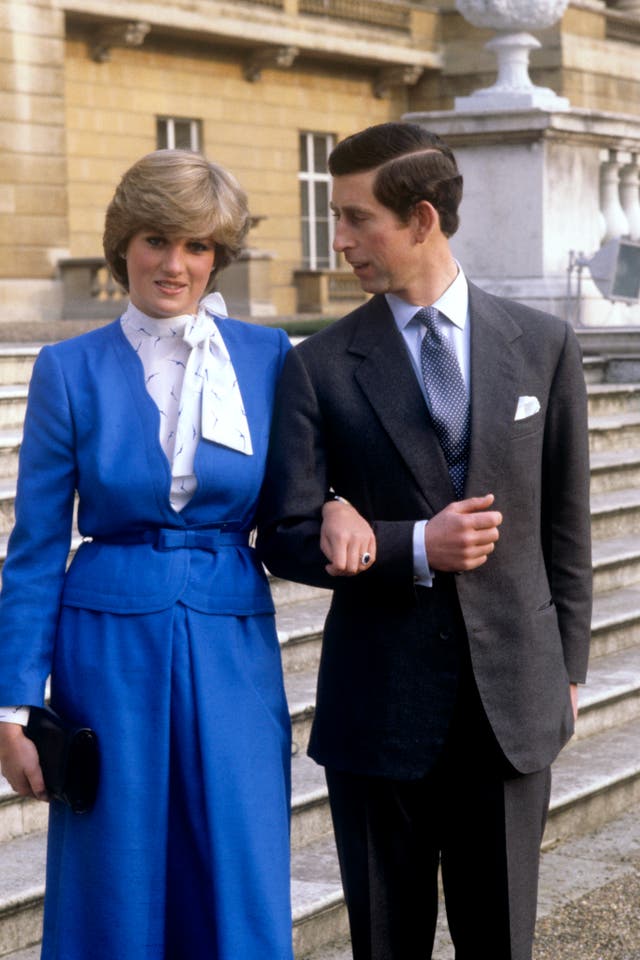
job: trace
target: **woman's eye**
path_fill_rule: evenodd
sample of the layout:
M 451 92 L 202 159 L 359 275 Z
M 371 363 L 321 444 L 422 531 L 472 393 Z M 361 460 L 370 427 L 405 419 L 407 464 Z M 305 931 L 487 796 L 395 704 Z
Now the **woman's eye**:
M 159 236 L 151 235 L 146 238 L 146 243 L 152 247 L 156 247 L 161 246 L 165 239 Z
M 193 241 L 189 244 L 192 251 L 198 253 L 207 252 L 212 249 L 212 245 L 206 242 L 197 241 Z

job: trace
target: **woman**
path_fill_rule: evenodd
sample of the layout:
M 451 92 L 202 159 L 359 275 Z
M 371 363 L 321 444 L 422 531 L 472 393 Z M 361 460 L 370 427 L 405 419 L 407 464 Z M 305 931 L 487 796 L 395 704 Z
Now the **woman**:
M 34 368 L 21 453 L 15 528 L 11 536 L 0 605 L 0 703 L 42 705 L 47 674 L 51 673 L 51 706 L 65 719 L 95 728 L 101 748 L 101 781 L 94 809 L 79 816 L 60 803 L 51 803 L 42 958 L 49 960 L 200 960 L 285 960 L 292 956 L 289 874 L 290 729 L 268 583 L 248 543 L 266 455 L 274 389 L 289 344 L 284 332 L 227 319 L 202 300 L 219 270 L 238 254 L 249 223 L 245 195 L 229 172 L 185 151 L 158 151 L 141 159 L 124 176 L 107 211 L 103 246 L 110 267 L 131 298 L 120 320 L 80 337 L 42 349 Z M 0 723 L 2 770 L 17 793 L 47 798 L 35 749 L 17 723 Z M 76 491 L 82 544 L 65 574 Z

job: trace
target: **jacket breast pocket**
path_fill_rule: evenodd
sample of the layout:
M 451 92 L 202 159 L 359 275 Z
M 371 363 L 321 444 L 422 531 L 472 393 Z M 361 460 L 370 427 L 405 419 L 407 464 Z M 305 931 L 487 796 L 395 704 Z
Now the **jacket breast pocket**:
M 535 436 L 542 432 L 544 425 L 544 420 L 540 411 L 530 416 L 519 420 L 514 420 L 512 425 L 511 436 L 513 440 L 520 440 L 526 437 Z

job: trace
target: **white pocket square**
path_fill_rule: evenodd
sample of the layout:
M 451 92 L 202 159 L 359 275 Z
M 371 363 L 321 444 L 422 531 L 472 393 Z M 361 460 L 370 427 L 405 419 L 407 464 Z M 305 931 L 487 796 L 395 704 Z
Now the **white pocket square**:
M 535 414 L 540 410 L 540 404 L 536 396 L 520 396 L 518 400 L 517 410 L 515 416 L 515 421 L 521 420 L 530 417 Z

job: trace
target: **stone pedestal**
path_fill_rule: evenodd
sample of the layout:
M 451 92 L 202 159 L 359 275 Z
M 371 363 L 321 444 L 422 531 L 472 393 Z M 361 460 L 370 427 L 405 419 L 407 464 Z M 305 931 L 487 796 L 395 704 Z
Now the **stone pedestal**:
M 220 276 L 218 287 L 225 300 L 230 316 L 246 319 L 250 318 L 271 317 L 276 313 L 271 297 L 270 265 L 272 257 L 269 253 L 252 249 L 246 249 L 239 258 L 224 270 Z
M 419 123 L 442 136 L 454 150 L 464 178 L 464 193 L 461 208 L 461 227 L 452 240 L 452 249 L 469 277 L 485 289 L 535 306 L 588 326 L 640 326 L 640 306 L 605 301 L 584 267 L 581 279 L 582 304 L 579 312 L 575 300 L 577 277 L 573 274 L 568 292 L 568 271 L 571 250 L 591 257 L 599 248 L 606 228 L 601 191 L 601 169 L 615 150 L 619 160 L 634 164 L 634 155 L 640 151 L 640 121 L 632 117 L 573 109 L 551 112 L 538 109 L 488 112 L 456 111 L 407 114 L 404 119 Z M 630 232 L 622 223 L 618 235 Z

